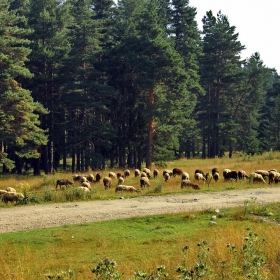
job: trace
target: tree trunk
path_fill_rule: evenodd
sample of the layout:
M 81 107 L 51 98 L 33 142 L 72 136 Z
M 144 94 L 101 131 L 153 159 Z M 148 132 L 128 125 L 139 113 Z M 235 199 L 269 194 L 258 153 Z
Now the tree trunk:
M 146 167 L 150 169 L 152 164 L 153 145 L 154 124 L 153 119 L 153 114 L 151 114 L 149 123 L 148 140 L 147 146 L 146 161 Z M 152 107 L 152 105 L 154 102 L 154 88 L 152 88 L 151 92 L 150 90 L 149 103 L 150 107 Z

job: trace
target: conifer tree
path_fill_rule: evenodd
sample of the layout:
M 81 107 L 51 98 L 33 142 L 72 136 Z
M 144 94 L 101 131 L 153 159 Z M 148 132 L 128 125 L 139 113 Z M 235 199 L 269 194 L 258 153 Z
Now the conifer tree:
M 46 110 L 38 102 L 34 102 L 30 92 L 22 87 L 18 81 L 22 78 L 31 79 L 32 75 L 25 65 L 27 58 L 31 51 L 28 47 L 29 42 L 26 38 L 31 31 L 20 27 L 26 18 L 17 15 L 16 9 L 10 9 L 8 0 L 3 0 L 0 4 L 0 67 L 1 71 L 0 82 L 0 141 L 3 145 L 0 155 L 0 159 L 7 169 L 13 168 L 15 161 L 24 158 L 34 158 L 39 157 L 38 146 L 45 144 L 47 140 L 43 130 L 39 127 L 40 123 L 38 113 L 45 114 Z M 22 164 L 17 164 L 17 173 L 21 173 Z

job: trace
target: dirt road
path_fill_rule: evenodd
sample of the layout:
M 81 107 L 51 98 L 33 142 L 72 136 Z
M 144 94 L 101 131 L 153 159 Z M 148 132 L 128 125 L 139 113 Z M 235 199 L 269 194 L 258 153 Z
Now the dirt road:
M 58 227 L 63 225 L 80 224 L 98 221 L 157 214 L 172 213 L 187 212 L 211 208 L 225 208 L 239 206 L 243 206 L 245 200 L 250 200 L 252 197 L 257 198 L 256 203 L 280 202 L 280 188 L 267 188 L 240 190 L 232 190 L 221 192 L 215 192 L 167 195 L 154 197 L 150 196 L 126 199 L 122 199 L 103 201 L 80 202 L 42 205 L 35 205 L 0 209 L 0 233 L 18 231 L 39 228 Z

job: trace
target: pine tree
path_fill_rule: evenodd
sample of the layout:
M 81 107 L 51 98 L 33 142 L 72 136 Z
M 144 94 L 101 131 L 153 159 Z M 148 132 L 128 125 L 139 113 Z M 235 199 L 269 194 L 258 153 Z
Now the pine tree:
M 200 99 L 197 109 L 200 116 L 200 124 L 202 132 L 203 146 L 202 156 L 207 157 L 222 156 L 229 145 L 229 141 L 230 136 L 227 129 L 229 123 L 231 123 L 231 117 L 229 112 L 231 101 L 236 100 L 237 89 L 242 81 L 242 65 L 246 62 L 241 59 L 240 54 L 244 47 L 238 40 L 238 33 L 235 33 L 235 27 L 230 25 L 227 17 L 219 12 L 215 18 L 210 10 L 203 19 L 203 51 L 204 55 L 201 60 L 201 73 L 203 86 L 206 92 L 206 96 Z
M 0 67 L 1 71 L 0 82 L 0 141 L 3 145 L 0 157 L 6 168 L 10 169 L 14 167 L 14 163 L 16 159 L 39 157 L 38 146 L 46 143 L 46 137 L 43 130 L 39 128 L 40 123 L 37 112 L 45 115 L 46 111 L 41 105 L 33 100 L 30 91 L 24 89 L 18 81 L 21 78 L 31 79 L 32 75 L 25 65 L 27 58 L 31 51 L 28 47 L 29 42 L 26 38 L 30 31 L 19 27 L 25 20 L 25 18 L 17 15 L 17 11 L 10 8 L 8 1 L 3 0 L 0 5 Z M 21 165 L 16 167 L 19 174 L 21 172 Z

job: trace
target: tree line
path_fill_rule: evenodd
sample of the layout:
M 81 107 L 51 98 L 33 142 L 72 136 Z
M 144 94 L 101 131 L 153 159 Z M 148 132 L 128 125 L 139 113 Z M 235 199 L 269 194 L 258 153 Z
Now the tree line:
M 34 175 L 40 175 L 42 170 L 47 174 L 53 173 L 59 168 L 73 172 L 100 169 L 107 167 L 140 167 L 144 162 L 147 168 L 154 162 L 160 162 L 184 156 L 208 158 L 224 156 L 227 151 L 231 157 L 234 151 L 254 154 L 272 149 L 277 151 L 280 147 L 280 80 L 276 70 L 267 68 L 257 51 L 245 60 L 241 58 L 241 53 L 246 47 L 239 41 L 235 26 L 230 25 L 228 17 L 220 12 L 215 16 L 210 10 L 202 19 L 203 27 L 200 31 L 195 20 L 196 8 L 189 5 L 189 0 L 120 0 L 116 3 L 112 0 L 2 0 L 0 6 L 0 146 L 0 159 L 4 172 L 22 173 L 32 167 Z

